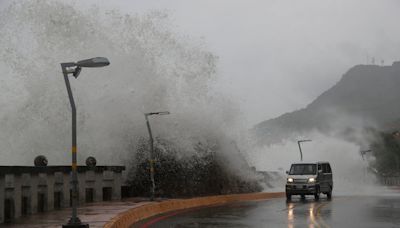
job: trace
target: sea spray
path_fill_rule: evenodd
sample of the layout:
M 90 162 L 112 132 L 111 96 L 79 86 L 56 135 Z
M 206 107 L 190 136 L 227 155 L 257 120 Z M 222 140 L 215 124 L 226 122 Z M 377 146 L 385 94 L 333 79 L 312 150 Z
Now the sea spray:
M 87 156 L 96 156 L 99 165 L 125 164 L 131 166 L 129 162 L 135 153 L 134 149 L 140 138 L 148 136 L 143 113 L 157 111 L 170 111 L 172 115 L 151 117 L 151 123 L 155 136 L 171 141 L 179 147 L 180 156 L 190 156 L 196 152 L 195 147 L 198 143 L 215 142 L 218 146 L 218 151 L 225 165 L 241 174 L 245 163 L 242 156 L 237 156 L 236 151 L 243 150 L 241 140 L 246 141 L 241 126 L 237 104 L 214 89 L 214 82 L 218 76 L 216 55 L 207 50 L 206 44 L 201 41 L 176 34 L 171 27 L 167 13 L 160 11 L 149 12 L 141 15 L 121 13 L 117 10 L 107 10 L 97 6 L 81 9 L 78 2 L 69 4 L 59 1 L 14 1 L 0 13 L 0 54 L 1 90 L 2 94 L 0 118 L 1 124 L 0 142 L 2 149 L 2 165 L 31 165 L 35 156 L 41 154 L 47 157 L 50 165 L 68 165 L 70 160 L 70 108 L 59 63 L 73 61 L 98 56 L 105 56 L 111 61 L 110 66 L 92 69 L 83 68 L 79 79 L 70 78 L 77 105 L 78 117 L 78 162 L 82 164 Z

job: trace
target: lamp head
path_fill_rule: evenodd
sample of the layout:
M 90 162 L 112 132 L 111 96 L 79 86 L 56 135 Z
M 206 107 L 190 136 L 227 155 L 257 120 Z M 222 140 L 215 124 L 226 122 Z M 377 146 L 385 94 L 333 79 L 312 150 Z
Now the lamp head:
M 168 111 L 162 111 L 160 112 L 151 112 L 143 114 L 146 116 L 157 115 L 168 115 L 171 113 Z
M 82 68 L 78 66 L 77 66 L 72 74 L 73 74 L 73 75 L 76 79 L 78 77 L 80 73 Z
M 307 139 L 305 140 L 298 140 L 298 142 L 311 142 L 313 140 Z
M 76 64 L 76 66 L 81 67 L 101 67 L 108 66 L 110 63 L 108 59 L 104 57 L 94 57 L 96 58 L 87 59 L 79 61 Z
M 71 74 L 76 78 L 78 77 L 81 71 L 82 67 L 90 67 L 92 68 L 97 67 L 101 67 L 109 65 L 110 63 L 107 58 L 103 57 L 96 57 L 94 58 L 88 59 L 79 61 L 75 63 L 73 62 L 61 63 L 63 73 L 66 75 Z
M 168 111 L 162 111 L 164 112 L 159 112 L 156 114 L 161 115 L 168 115 L 171 113 Z

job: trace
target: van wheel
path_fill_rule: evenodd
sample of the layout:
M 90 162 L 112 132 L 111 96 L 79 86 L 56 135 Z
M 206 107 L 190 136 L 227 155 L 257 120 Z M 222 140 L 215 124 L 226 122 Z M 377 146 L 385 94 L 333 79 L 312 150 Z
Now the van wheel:
M 332 197 L 332 190 L 331 190 L 325 195 L 327 195 L 327 199 L 329 199 L 329 201 Z
M 318 201 L 320 197 L 320 191 L 319 186 L 316 190 L 316 193 L 314 195 L 315 200 Z
M 331 186 L 329 192 L 326 193 L 326 196 L 329 200 L 332 199 L 332 188 Z
M 287 193 L 286 192 L 286 197 L 287 201 L 290 201 L 291 199 L 291 194 Z

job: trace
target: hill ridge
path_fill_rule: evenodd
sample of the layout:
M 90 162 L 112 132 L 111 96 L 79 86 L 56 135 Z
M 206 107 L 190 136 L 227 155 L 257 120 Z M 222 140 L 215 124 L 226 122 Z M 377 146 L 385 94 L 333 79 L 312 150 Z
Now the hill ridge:
M 399 119 L 400 113 L 400 93 L 400 60 L 390 65 L 381 66 L 375 65 L 358 65 L 354 66 L 347 71 L 336 84 L 324 92 L 304 108 L 296 110 L 292 112 L 285 113 L 278 117 L 267 120 L 255 125 L 252 131 L 255 135 L 258 143 L 265 144 L 271 144 L 279 142 L 286 139 L 295 138 L 299 135 L 306 134 L 314 130 L 324 133 L 345 131 L 349 127 L 367 127 L 384 128 L 389 124 Z

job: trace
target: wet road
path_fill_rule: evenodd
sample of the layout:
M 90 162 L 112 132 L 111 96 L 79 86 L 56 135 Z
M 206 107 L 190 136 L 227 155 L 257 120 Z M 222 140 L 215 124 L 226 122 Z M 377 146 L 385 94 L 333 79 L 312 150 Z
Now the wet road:
M 133 226 L 134 228 L 143 227 L 174 227 L 178 228 L 187 227 L 241 227 L 286 227 L 290 228 L 295 227 L 364 227 L 400 227 L 400 195 L 393 195 L 389 196 L 341 196 L 333 197 L 330 202 L 324 198 L 317 202 L 311 197 L 303 201 L 295 197 L 288 204 L 284 198 L 276 199 L 229 204 L 228 205 L 211 207 L 174 212 L 151 218 Z

